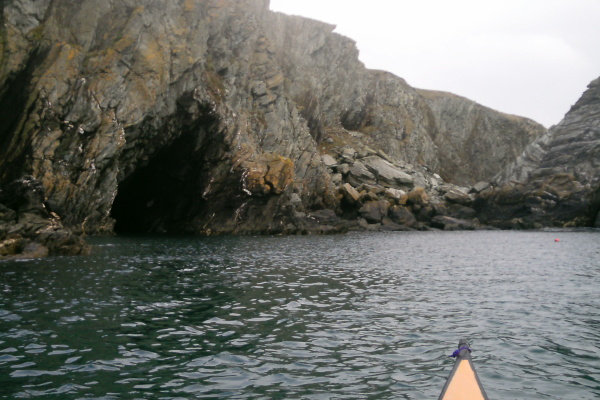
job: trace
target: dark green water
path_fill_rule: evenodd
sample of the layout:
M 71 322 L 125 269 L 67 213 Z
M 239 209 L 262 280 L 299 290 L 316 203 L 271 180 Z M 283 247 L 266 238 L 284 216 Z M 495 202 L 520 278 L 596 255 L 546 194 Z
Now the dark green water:
M 92 239 L 96 247 L 93 256 L 0 263 L 0 399 L 93 399 L 436 399 L 453 364 L 449 356 L 461 337 L 471 339 L 475 365 L 491 399 L 596 399 L 600 397 L 600 232 L 469 232 L 441 233 L 356 234 L 320 237 L 230 237 L 226 238 L 154 237 Z

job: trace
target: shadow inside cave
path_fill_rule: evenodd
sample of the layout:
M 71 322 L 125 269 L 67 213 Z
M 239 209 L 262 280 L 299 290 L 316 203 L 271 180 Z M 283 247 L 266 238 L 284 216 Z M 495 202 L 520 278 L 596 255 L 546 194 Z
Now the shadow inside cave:
M 209 177 L 217 162 L 216 160 L 222 152 L 222 141 L 215 129 L 215 120 L 202 112 L 194 118 L 188 113 L 181 109 L 173 117 L 159 128 L 154 127 L 151 120 L 145 125 L 138 126 L 132 136 L 153 137 L 153 140 L 141 141 L 134 146 L 130 146 L 122 159 L 135 163 L 130 172 L 118 185 L 118 190 L 111 209 L 111 217 L 116 221 L 114 231 L 118 234 L 163 233 L 188 233 L 193 231 L 192 220 L 203 212 L 206 201 L 203 195 L 210 184 Z M 166 135 L 172 135 L 176 138 L 161 146 L 154 143 L 165 142 Z M 148 135 L 147 130 L 161 129 L 160 134 Z M 138 161 L 144 158 L 148 160 L 144 162 Z M 185 104 L 179 105 L 186 109 Z M 158 148 L 152 150 L 153 145 Z

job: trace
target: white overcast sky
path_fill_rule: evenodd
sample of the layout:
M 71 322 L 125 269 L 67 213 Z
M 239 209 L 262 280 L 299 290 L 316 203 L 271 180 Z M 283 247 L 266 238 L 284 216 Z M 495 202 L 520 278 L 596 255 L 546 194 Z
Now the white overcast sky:
M 386 70 L 406 79 L 409 84 L 418 88 L 447 91 L 463 96 L 500 111 L 528 117 L 548 127 L 559 122 L 584 91 L 591 80 L 600 76 L 600 0 L 291 0 L 271 0 L 271 10 L 300 15 L 337 25 L 336 31 L 355 40 L 360 52 L 360 59 L 369 68 Z

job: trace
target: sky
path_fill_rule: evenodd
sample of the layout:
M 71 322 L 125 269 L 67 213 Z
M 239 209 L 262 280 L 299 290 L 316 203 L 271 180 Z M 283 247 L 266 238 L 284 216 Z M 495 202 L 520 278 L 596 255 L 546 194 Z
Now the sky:
M 369 68 L 385 70 L 403 78 L 413 87 L 451 92 L 502 112 L 530 118 L 548 127 L 558 123 L 586 89 L 590 82 L 600 76 L 600 0 L 291 0 L 270 0 L 271 10 L 303 16 L 337 25 L 334 31 L 355 40 L 360 53 L 359 59 Z

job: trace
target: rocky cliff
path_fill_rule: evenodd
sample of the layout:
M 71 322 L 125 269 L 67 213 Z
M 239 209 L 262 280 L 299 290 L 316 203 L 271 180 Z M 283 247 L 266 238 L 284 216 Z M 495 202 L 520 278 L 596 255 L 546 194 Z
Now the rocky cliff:
M 367 70 L 359 60 L 355 42 L 333 32 L 334 27 L 317 21 L 270 12 L 268 0 L 7 0 L 2 3 L 0 39 L 0 188 L 16 182 L 34 181 L 46 212 L 62 227 L 80 234 L 120 232 L 258 233 L 288 233 L 348 230 L 347 221 L 360 221 L 367 227 L 387 222 L 395 215 L 396 227 L 405 227 L 406 218 L 428 225 L 435 216 L 445 216 L 448 197 L 468 208 L 468 188 L 456 188 L 443 181 L 466 185 L 491 179 L 497 171 L 508 166 L 533 139 L 546 133 L 544 127 L 525 119 L 501 114 L 454 95 L 413 89 L 402 79 L 386 72 Z M 0 241 L 19 235 L 0 228 Z M 368 214 L 379 201 L 380 217 Z M 473 217 L 471 209 L 458 215 Z
M 589 84 L 588 89 L 566 115 L 562 121 L 529 145 L 521 155 L 495 178 L 498 188 L 487 192 L 478 201 L 478 208 L 482 211 L 481 217 L 484 221 L 501 227 L 518 228 L 537 228 L 545 226 L 571 227 L 600 226 L 600 77 Z

